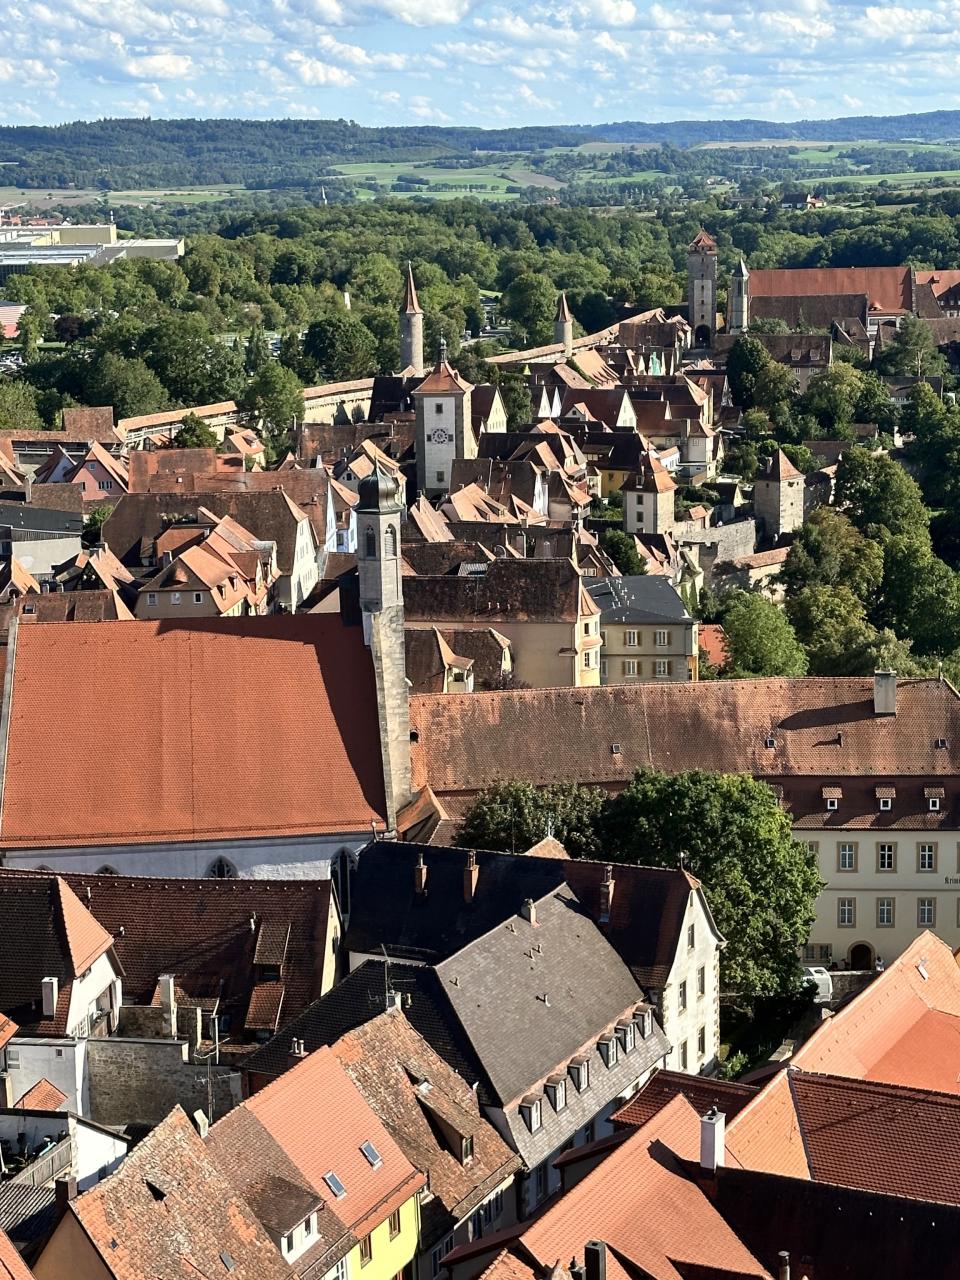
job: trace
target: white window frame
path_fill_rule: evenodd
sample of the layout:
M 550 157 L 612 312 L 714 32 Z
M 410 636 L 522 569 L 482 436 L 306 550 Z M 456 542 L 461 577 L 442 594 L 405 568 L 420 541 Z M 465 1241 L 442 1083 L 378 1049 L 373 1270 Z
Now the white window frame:
M 671 659 L 655 659 L 655 671 L 654 673 L 656 678 L 667 678 L 671 676 Z
M 625 678 L 637 678 L 639 672 L 638 667 L 638 663 L 636 659 L 623 659 L 623 673 Z
M 626 630 L 624 633 L 624 643 L 625 647 L 638 647 L 638 632 L 635 630 Z
M 935 843 L 922 843 L 918 846 L 917 865 L 918 873 L 925 873 L 936 872 L 937 866 L 937 847 Z M 930 866 L 925 866 L 924 861 L 928 856 L 930 861 Z
M 148 607 L 156 607 L 158 600 L 157 592 L 147 592 L 147 603 Z
M 917 903 L 917 921 L 918 927 L 927 928 L 935 928 L 936 924 L 936 912 L 937 900 L 935 896 L 927 896 L 918 898 Z M 929 919 L 923 919 L 925 908 L 929 908 Z
M 661 648 L 665 648 L 669 647 L 670 641 L 670 633 L 666 630 L 655 630 L 655 647 Z
M 848 928 L 846 927 L 856 928 L 857 905 L 856 898 L 852 897 L 842 897 L 838 899 L 838 927 Z M 845 914 L 850 917 L 845 919 Z

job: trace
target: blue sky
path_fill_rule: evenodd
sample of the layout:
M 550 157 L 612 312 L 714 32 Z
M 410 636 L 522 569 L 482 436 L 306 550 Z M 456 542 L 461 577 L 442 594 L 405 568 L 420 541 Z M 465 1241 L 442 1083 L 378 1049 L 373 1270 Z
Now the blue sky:
M 755 116 L 777 120 L 960 107 L 960 0 L 873 4 L 808 0 L 705 0 L 695 5 L 662 0 L 226 0 L 4 0 L 4 38 L 0 46 L 0 119 L 5 123 L 50 123 L 108 115 L 349 117 L 365 124 L 447 123 L 484 125 Z

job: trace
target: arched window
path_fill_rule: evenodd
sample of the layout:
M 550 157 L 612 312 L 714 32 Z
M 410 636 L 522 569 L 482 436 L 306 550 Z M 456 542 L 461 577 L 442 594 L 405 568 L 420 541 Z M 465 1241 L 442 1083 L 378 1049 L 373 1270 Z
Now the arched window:
M 385 546 L 385 553 L 387 557 L 395 558 L 397 554 L 397 536 L 395 527 L 389 524 L 386 531 Z
M 116 875 L 120 873 L 113 867 L 105 864 L 98 869 L 97 874 L 104 875 Z
M 377 543 L 376 536 L 373 526 L 367 525 L 365 532 L 365 554 L 368 559 L 376 558 L 377 554 Z
M 229 861 L 223 857 L 219 857 L 210 864 L 205 875 L 209 878 L 228 879 L 237 878 L 237 871 L 235 866 Z

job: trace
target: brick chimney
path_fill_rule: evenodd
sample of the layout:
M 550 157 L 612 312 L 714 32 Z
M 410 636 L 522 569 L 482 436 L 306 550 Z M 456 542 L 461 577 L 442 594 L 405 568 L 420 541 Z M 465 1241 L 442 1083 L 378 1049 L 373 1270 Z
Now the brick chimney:
M 463 874 L 463 889 L 464 901 L 469 904 L 473 902 L 478 882 L 479 870 L 477 863 L 475 851 L 471 850 L 467 856 L 467 862 Z
M 78 1191 L 77 1179 L 71 1176 L 56 1179 L 54 1184 L 56 1216 L 58 1221 L 64 1216 L 70 1203 L 76 1199 Z
M 615 881 L 612 872 L 612 864 L 606 864 L 604 871 L 604 878 L 600 888 L 600 923 L 605 924 L 610 922 L 615 885 Z
M 426 893 L 427 879 L 427 868 L 424 862 L 422 850 L 419 854 L 417 863 L 414 869 L 414 886 L 415 892 L 418 896 L 422 896 Z
M 55 1016 L 59 993 L 59 985 L 57 976 L 43 977 L 41 984 L 42 996 L 42 1009 L 44 1017 L 50 1018 Z

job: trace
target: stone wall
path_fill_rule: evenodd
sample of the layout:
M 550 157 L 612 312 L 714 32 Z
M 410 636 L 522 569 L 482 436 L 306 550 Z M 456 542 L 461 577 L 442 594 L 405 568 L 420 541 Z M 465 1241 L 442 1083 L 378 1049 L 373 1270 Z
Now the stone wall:
M 709 580 L 714 565 L 717 561 L 727 561 L 751 554 L 755 551 L 757 536 L 757 525 L 753 519 L 737 520 L 729 524 L 702 529 L 690 529 L 677 539 L 684 546 L 699 546 L 700 566 Z
M 91 1119 L 99 1124 L 120 1126 L 132 1123 L 156 1125 L 178 1102 L 190 1116 L 197 1110 L 207 1111 L 208 1100 L 208 1064 L 190 1062 L 187 1043 L 181 1040 L 115 1038 L 89 1040 L 87 1050 Z M 210 1067 L 214 1121 L 241 1102 L 241 1081 L 239 1073 L 221 1065 Z

